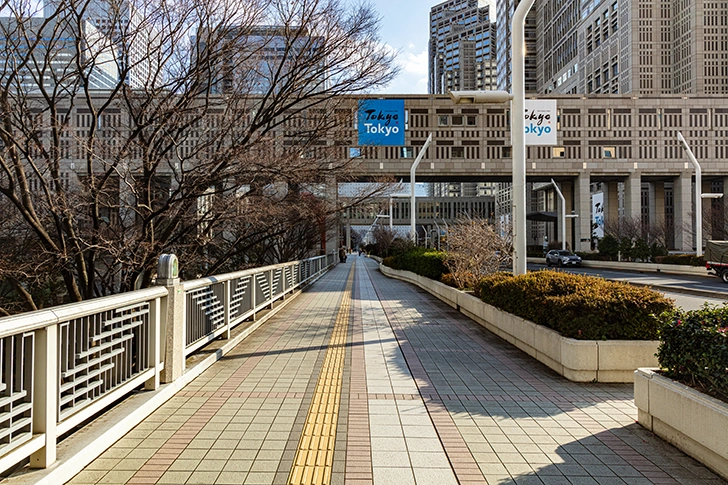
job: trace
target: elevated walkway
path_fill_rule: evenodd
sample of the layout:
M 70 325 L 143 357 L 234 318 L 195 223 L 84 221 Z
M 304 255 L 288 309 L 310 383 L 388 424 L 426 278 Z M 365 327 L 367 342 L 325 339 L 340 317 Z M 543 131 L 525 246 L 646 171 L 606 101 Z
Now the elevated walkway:
M 275 484 L 298 483 L 433 485 L 489 483 L 568 484 L 726 483 L 709 470 L 637 425 L 631 385 L 579 384 L 569 382 L 417 288 L 381 275 L 374 260 L 354 256 L 345 264 L 339 264 L 188 385 L 72 479 L 69 484 Z

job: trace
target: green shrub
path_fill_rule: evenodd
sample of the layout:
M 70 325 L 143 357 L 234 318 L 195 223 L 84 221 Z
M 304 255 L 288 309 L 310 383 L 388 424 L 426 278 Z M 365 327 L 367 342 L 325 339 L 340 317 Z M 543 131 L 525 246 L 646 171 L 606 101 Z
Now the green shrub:
M 706 307 L 702 309 L 687 312 L 675 311 L 669 314 L 660 328 L 659 334 L 661 341 L 657 355 L 659 363 L 668 377 L 682 381 L 692 386 L 696 386 L 717 397 L 728 400 L 728 307 Z
M 598 241 L 598 248 L 599 254 L 603 255 L 610 260 L 616 260 L 619 250 L 619 241 L 614 237 L 608 234 Z
M 407 250 L 384 259 L 382 263 L 394 269 L 410 271 L 419 275 L 427 277 L 439 281 L 444 273 L 448 272 L 444 264 L 445 253 L 439 251 L 418 247 L 414 247 Z
M 480 283 L 476 292 L 483 301 L 503 310 L 555 330 L 564 336 L 577 339 L 592 340 L 612 339 L 617 340 L 657 340 L 659 315 L 674 308 L 671 300 L 647 288 L 631 286 L 625 283 L 611 282 L 601 278 L 553 271 L 538 271 L 515 277 L 502 273 L 484 278 Z
M 693 254 L 671 254 L 673 255 L 658 256 L 654 259 L 656 263 L 665 264 L 670 264 L 692 266 L 705 266 L 705 261 L 703 257 L 698 258 Z

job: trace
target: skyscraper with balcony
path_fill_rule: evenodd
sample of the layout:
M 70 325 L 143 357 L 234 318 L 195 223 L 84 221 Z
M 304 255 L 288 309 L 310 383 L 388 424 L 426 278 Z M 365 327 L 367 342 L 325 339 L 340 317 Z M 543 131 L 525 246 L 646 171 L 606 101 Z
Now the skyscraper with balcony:
M 443 94 L 450 90 L 493 90 L 496 85 L 496 25 L 494 17 L 496 13 L 495 0 L 450 0 L 436 5 L 430 10 L 429 62 L 429 78 L 428 89 L 430 94 Z

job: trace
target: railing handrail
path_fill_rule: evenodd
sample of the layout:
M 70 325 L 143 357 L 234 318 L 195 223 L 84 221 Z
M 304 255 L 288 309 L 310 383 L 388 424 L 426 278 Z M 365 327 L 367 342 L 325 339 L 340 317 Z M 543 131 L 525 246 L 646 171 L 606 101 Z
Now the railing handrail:
M 307 261 L 311 261 L 327 257 L 327 255 L 323 255 L 295 261 L 282 263 L 261 267 L 257 267 L 225 274 L 206 277 L 185 281 L 181 283 L 185 292 L 203 287 L 213 283 L 217 283 L 231 280 L 237 278 L 254 275 L 263 272 L 295 265 Z
M 41 329 L 56 324 L 82 317 L 132 304 L 138 303 L 167 296 L 168 292 L 165 287 L 153 287 L 77 302 L 0 318 L 0 338 Z

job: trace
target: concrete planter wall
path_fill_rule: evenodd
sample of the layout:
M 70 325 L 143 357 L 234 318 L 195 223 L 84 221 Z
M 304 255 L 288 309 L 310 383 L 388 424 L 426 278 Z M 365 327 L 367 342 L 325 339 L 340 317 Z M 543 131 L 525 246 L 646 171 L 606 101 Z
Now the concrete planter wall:
M 659 341 L 594 341 L 578 340 L 564 337 L 555 331 L 498 309 L 471 295 L 434 280 L 406 271 L 395 270 L 380 264 L 381 273 L 394 278 L 413 283 L 480 324 L 490 331 L 543 363 L 568 379 L 577 382 L 601 382 L 632 383 L 635 369 L 642 367 L 657 367 L 657 360 L 655 356 Z
M 635 403 L 638 409 L 638 423 L 645 427 L 713 470 L 728 480 L 728 404 L 713 398 L 656 373 L 653 369 L 639 369 L 635 372 L 634 385 Z

